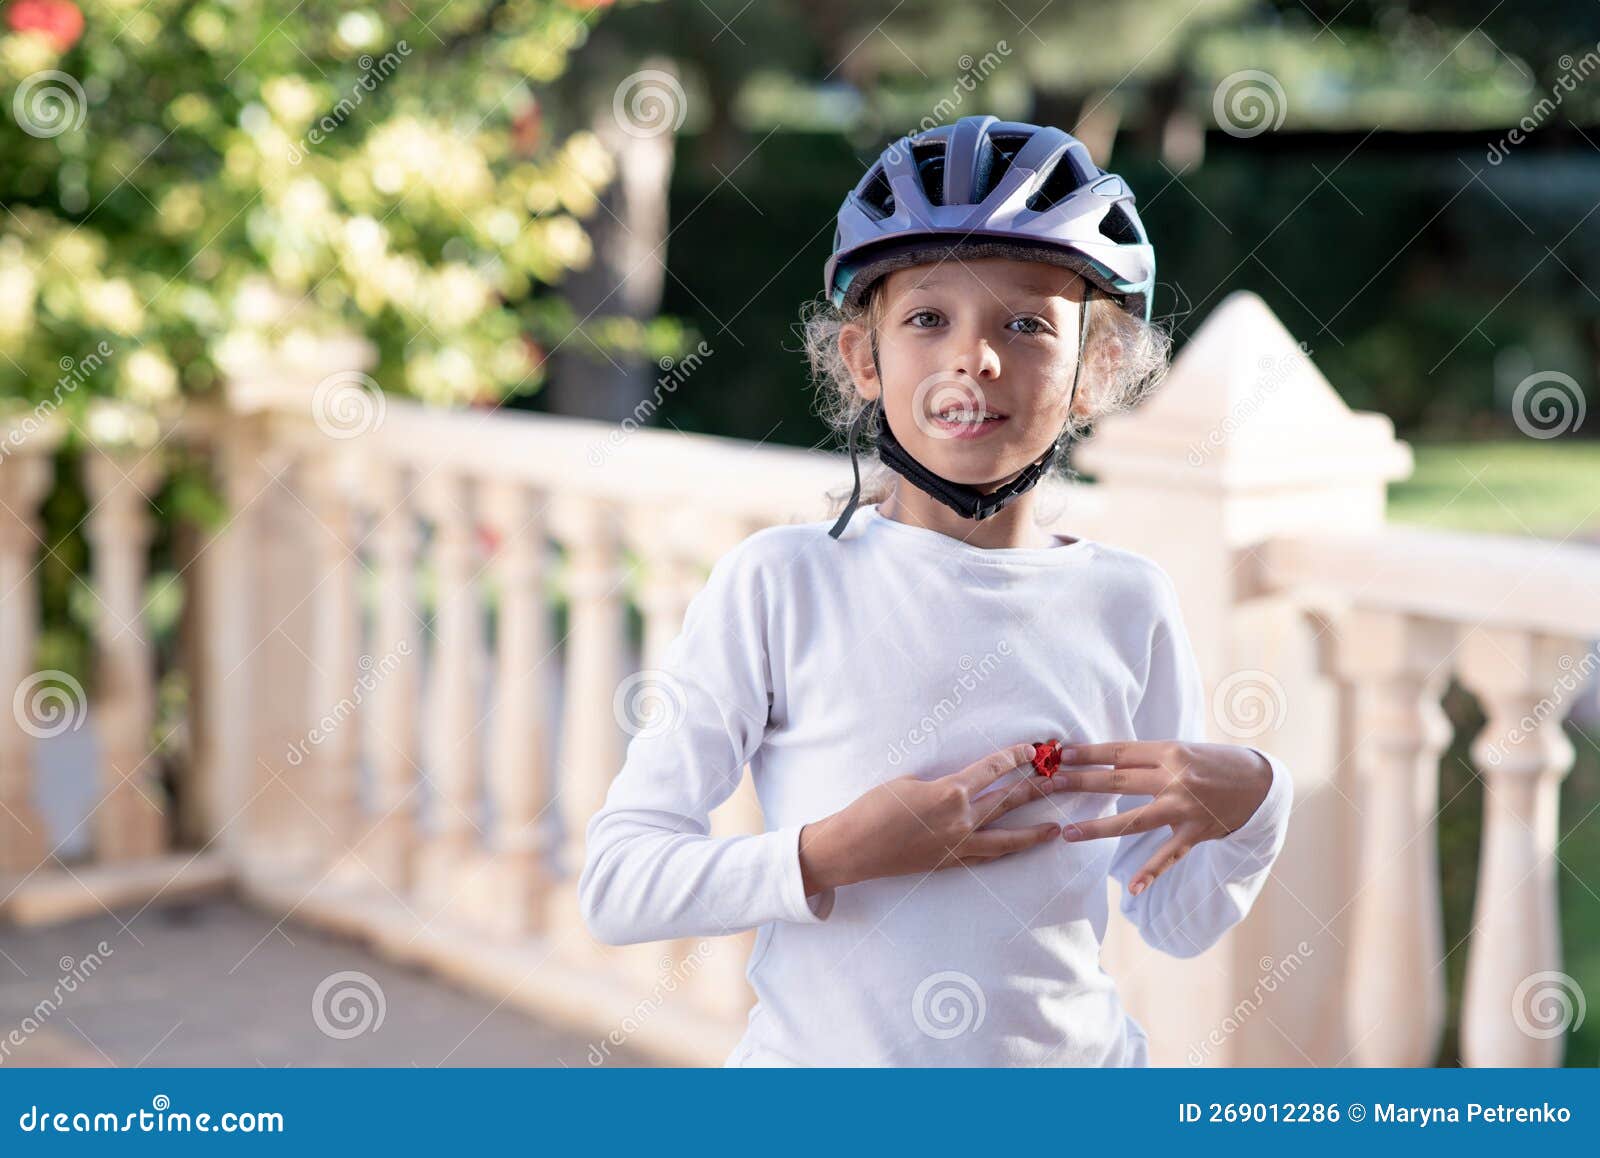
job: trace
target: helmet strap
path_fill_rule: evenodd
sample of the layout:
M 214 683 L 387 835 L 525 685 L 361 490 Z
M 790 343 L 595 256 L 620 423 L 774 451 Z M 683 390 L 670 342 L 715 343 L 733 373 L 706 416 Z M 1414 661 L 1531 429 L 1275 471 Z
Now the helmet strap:
M 857 447 L 858 432 L 873 412 L 873 405 L 863 409 L 850 424 L 848 436 L 849 451 L 851 464 L 854 475 L 854 484 L 850 498 L 841 514 L 829 532 L 830 537 L 838 539 L 858 506 L 861 495 L 861 481 Z
M 1079 349 L 1069 401 L 1067 426 L 1040 459 L 1026 467 L 1018 476 L 993 491 L 985 493 L 972 486 L 952 481 L 933 472 L 909 454 L 895 436 L 882 409 L 882 378 L 876 333 L 870 335 L 874 364 L 880 382 L 880 396 L 856 417 L 849 429 L 849 449 L 855 480 L 850 500 L 828 534 L 837 540 L 859 504 L 861 487 L 856 445 L 859 430 L 875 411 L 881 417 L 876 443 L 882 461 L 913 484 L 963 517 L 975 520 L 987 519 L 1036 486 L 1071 441 L 1071 409 L 1078 387 L 1086 341 L 1088 299 L 1091 291 L 1087 287 L 1080 308 Z

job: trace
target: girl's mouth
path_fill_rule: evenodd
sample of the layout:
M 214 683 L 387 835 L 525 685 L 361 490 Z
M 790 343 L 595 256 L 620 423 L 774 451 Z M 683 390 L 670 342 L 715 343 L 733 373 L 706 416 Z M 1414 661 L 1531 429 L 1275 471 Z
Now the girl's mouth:
M 929 417 L 934 429 L 944 436 L 954 439 L 975 439 L 985 437 L 1009 420 L 1008 416 L 975 409 L 954 409 L 944 415 L 934 414 Z

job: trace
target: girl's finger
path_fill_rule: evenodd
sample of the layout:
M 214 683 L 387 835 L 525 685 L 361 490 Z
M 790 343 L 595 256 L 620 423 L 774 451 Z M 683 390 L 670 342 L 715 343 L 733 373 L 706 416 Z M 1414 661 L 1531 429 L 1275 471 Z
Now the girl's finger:
M 1060 781 L 1063 788 L 1073 791 L 1155 796 L 1166 789 L 1173 780 L 1173 774 L 1168 770 L 1151 767 L 1136 767 L 1069 771 L 1062 767 L 1052 779 Z
M 976 831 L 963 842 L 963 853 L 977 856 L 996 857 L 1019 851 L 1053 839 L 1060 832 L 1060 826 L 1052 823 L 1016 828 L 991 828 Z
M 1090 840 L 1152 830 L 1169 823 L 1153 802 L 1108 816 L 1064 825 L 1062 832 L 1063 839 L 1070 841 Z
M 996 751 L 952 775 L 956 781 L 964 784 L 975 793 L 990 785 L 1004 775 L 1020 766 L 1031 764 L 1035 746 L 1031 743 L 1021 743 Z
M 1065 768 L 1072 765 L 1109 765 L 1121 767 L 1155 765 L 1160 763 L 1156 753 L 1157 741 L 1116 741 L 1074 745 L 1062 748 L 1060 767 Z
M 1170 868 L 1193 846 L 1186 836 L 1174 833 L 1129 881 L 1129 894 L 1135 896 L 1143 892 L 1153 881 Z
M 1029 776 L 1003 792 L 996 792 L 980 802 L 983 812 L 974 827 L 981 828 L 997 817 L 1023 804 L 1066 789 L 1067 785 L 1052 777 Z

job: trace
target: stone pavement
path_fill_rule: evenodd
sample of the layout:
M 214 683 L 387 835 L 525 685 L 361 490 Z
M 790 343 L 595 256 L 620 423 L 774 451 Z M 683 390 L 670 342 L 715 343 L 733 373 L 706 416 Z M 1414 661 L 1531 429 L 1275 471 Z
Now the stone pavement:
M 591 1066 L 589 1040 L 574 1032 L 542 1023 L 508 1004 L 465 991 L 428 973 L 388 961 L 354 942 L 291 921 L 283 922 L 226 897 L 83 919 L 52 927 L 26 929 L 0 923 L 0 1066 L 88 1065 L 109 1066 Z M 653 1061 L 636 1051 L 611 1046 L 607 1065 L 651 1065 Z

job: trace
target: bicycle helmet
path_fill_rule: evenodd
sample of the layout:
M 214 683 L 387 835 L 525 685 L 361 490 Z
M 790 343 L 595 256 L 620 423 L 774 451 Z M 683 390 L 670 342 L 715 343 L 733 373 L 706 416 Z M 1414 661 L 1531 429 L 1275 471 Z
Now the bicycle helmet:
M 846 311 L 859 307 L 871 286 L 893 270 L 930 261 L 1006 257 L 1047 262 L 1076 272 L 1088 283 L 1080 311 L 1079 364 L 1081 368 L 1089 296 L 1098 291 L 1144 322 L 1150 319 L 1155 272 L 1154 251 L 1134 207 L 1135 194 L 1120 177 L 1097 168 L 1083 143 L 1057 127 L 1002 121 L 984 114 L 900 138 L 884 150 L 840 206 L 831 255 L 824 268 L 824 291 L 835 306 Z M 967 519 L 987 519 L 1038 483 L 1070 437 L 1065 431 L 1043 456 L 1004 486 L 988 494 L 936 474 L 907 454 L 883 417 L 876 442 L 884 463 Z M 849 443 L 855 484 L 851 499 L 829 534 L 837 540 L 860 500 L 860 478 L 856 452 L 856 431 L 881 405 L 881 397 L 851 426 Z M 1076 368 L 1068 409 L 1078 384 Z M 871 346 L 877 366 L 876 333 Z

